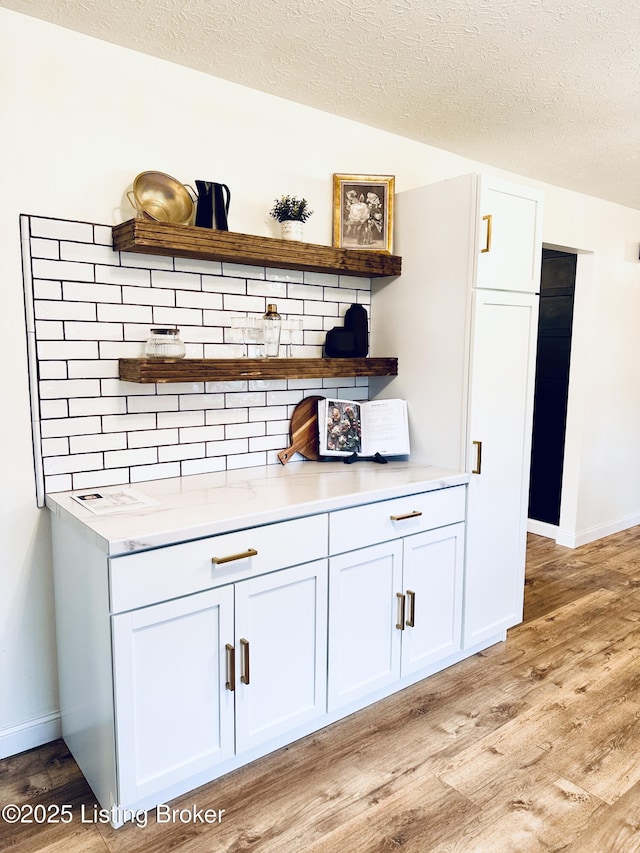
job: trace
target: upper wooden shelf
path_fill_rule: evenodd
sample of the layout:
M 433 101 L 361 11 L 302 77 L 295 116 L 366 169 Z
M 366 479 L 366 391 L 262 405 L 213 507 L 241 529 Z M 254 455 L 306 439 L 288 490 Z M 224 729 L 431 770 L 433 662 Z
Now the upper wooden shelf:
M 157 222 L 135 218 L 113 227 L 113 248 L 118 251 L 219 261 L 277 268 L 304 270 L 369 277 L 395 276 L 401 273 L 401 257 L 377 251 L 343 249 L 199 227 Z
M 144 383 L 231 381 L 252 379 L 319 378 L 330 378 L 360 376 L 396 376 L 398 371 L 398 358 L 374 358 L 271 358 L 187 359 L 175 360 L 152 358 L 123 358 L 119 360 L 119 376 L 121 380 Z

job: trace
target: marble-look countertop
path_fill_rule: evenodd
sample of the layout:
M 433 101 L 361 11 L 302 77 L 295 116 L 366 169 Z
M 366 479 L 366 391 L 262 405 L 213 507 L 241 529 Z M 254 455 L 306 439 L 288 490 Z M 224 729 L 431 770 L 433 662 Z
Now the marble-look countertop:
M 409 494 L 466 484 L 470 477 L 466 473 L 404 461 L 394 461 L 383 465 L 363 460 L 350 465 L 333 461 L 329 462 L 294 462 L 284 466 L 267 466 L 137 483 L 130 486 L 109 487 L 48 494 L 45 505 L 54 513 L 76 525 L 106 553 L 113 556 L 195 539 L 256 525 L 265 524 Z M 106 493 L 128 491 L 142 494 L 158 504 L 148 507 L 97 515 L 76 502 L 71 496 L 91 492 Z

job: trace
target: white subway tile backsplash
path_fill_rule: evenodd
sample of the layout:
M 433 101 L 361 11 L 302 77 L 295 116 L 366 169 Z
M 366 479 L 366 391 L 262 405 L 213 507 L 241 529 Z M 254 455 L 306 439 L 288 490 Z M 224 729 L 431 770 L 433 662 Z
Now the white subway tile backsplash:
M 224 276 L 256 279 L 265 279 L 265 268 L 241 264 L 230 263 L 224 262 L 222 265 L 222 271 Z
M 98 344 L 94 341 L 39 341 L 37 344 L 37 354 L 39 360 L 65 360 L 98 358 L 99 354 Z
M 126 414 L 126 398 L 122 397 L 86 397 L 88 398 L 69 399 L 69 413 L 71 417 L 90 415 L 103 415 Z
M 156 424 L 156 416 L 152 413 L 142 413 L 138 414 L 131 414 L 108 416 L 102 417 L 102 429 L 105 433 L 112 432 L 125 432 L 134 430 L 151 429 L 155 428 Z M 94 432 L 99 432 L 100 428 L 96 429 L 90 431 Z
M 176 302 L 178 307 L 191 307 L 214 310 L 218 310 L 222 309 L 222 295 L 219 293 L 215 293 L 199 291 L 178 291 L 176 294 Z
M 180 271 L 206 274 L 210 276 L 221 276 L 221 262 L 199 260 L 195 259 L 181 258 L 176 257 L 174 265 L 176 271 Z
M 71 452 L 78 452 L 76 451 L 70 450 L 70 439 L 66 437 L 59 437 L 61 438 L 42 439 L 41 446 L 43 457 L 48 457 L 63 456 Z
M 60 245 L 58 241 L 49 239 L 44 239 L 32 238 L 30 245 L 32 258 L 60 259 Z
M 42 419 L 49 419 L 66 418 L 69 414 L 68 400 L 46 400 L 40 399 L 40 415 Z
M 92 282 L 94 279 L 94 268 L 92 264 L 69 261 L 61 261 L 42 259 L 33 259 L 32 264 L 32 269 L 34 278 L 59 280 L 71 280 L 77 282 Z
M 62 379 L 67 378 L 67 361 L 41 361 L 39 364 L 39 375 L 42 380 Z
M 141 268 L 147 270 L 174 270 L 174 265 L 173 258 L 169 257 L 152 255 L 121 252 L 121 263 L 123 267 Z
M 118 304 L 108 303 L 97 305 L 97 320 L 104 323 L 136 323 L 148 325 L 152 322 L 152 310 L 150 306 L 144 305 Z
M 86 243 L 92 243 L 93 239 L 93 227 L 91 224 L 58 219 L 43 218 L 37 217 L 30 217 L 30 228 L 32 237 L 43 237 L 60 240 L 73 240 Z
M 239 424 L 227 424 L 224 429 L 224 436 L 226 439 L 245 438 L 250 438 L 258 436 L 265 436 L 266 431 L 264 422 L 254 422 Z M 266 449 L 264 448 L 255 448 L 258 449 Z
M 147 395 L 149 396 L 135 397 L 132 396 L 128 398 L 128 411 L 132 413 L 169 411 L 178 411 L 179 399 L 177 395 Z
M 98 433 L 101 429 L 101 419 L 98 417 L 77 417 L 75 418 L 61 418 L 43 419 L 41 423 L 42 438 L 80 435 Z
M 60 245 L 60 259 L 66 261 L 78 261 L 86 263 L 89 262 L 96 264 L 118 264 L 119 260 L 119 255 L 110 247 L 99 245 L 89 245 L 64 241 Z
M 73 489 L 77 490 L 82 489 L 90 489 L 129 484 L 129 468 L 122 468 L 83 473 L 75 473 L 73 476 Z M 62 489 L 51 489 L 51 491 L 59 491 Z
M 113 286 L 106 284 L 99 284 L 87 282 L 69 281 L 64 280 L 62 284 L 62 289 L 63 299 L 69 301 L 79 301 L 97 303 L 101 302 L 116 303 L 122 303 L 122 294 L 120 286 Z
M 115 340 L 119 341 L 123 340 L 123 328 L 122 323 L 117 323 L 70 321 L 64 323 L 66 340 L 89 340 L 96 341 Z
M 150 480 L 163 479 L 181 476 L 180 462 L 169 462 L 160 464 L 152 465 L 135 466 L 130 468 L 130 479 L 131 483 L 135 483 Z
M 246 280 L 239 278 L 235 278 L 222 276 L 202 275 L 202 287 L 203 291 L 218 293 L 222 295 L 230 294 L 241 295 L 246 294 L 247 290 Z
M 265 453 L 248 453 L 240 455 L 229 455 L 227 459 L 227 470 L 235 470 L 260 466 L 267 464 L 267 457 Z
M 41 400 L 50 399 L 67 399 L 77 397 L 97 397 L 100 393 L 100 385 L 99 380 L 93 379 L 67 379 L 65 380 L 49 380 L 40 382 L 39 392 Z
M 100 358 L 87 361 L 80 359 L 67 362 L 69 366 L 69 379 L 79 379 L 93 377 L 100 379 L 108 379 L 115 378 L 118 374 L 118 362 L 113 358 L 110 362 L 108 359 Z M 103 385 L 100 389 L 101 394 L 105 393 Z M 52 379 L 55 377 L 51 376 L 48 378 Z M 121 388 L 119 393 L 123 393 Z
M 303 271 L 288 269 L 266 268 L 266 279 L 273 281 L 303 283 L 304 279 Z
M 158 448 L 159 462 L 169 462 L 178 460 L 195 459 L 201 459 L 205 458 L 205 443 L 182 444 L 175 444 Z
M 189 442 L 195 442 L 218 441 L 224 438 L 224 427 L 220 425 L 209 425 L 198 427 L 188 427 L 180 428 L 179 432 L 180 442 L 188 443 Z
M 37 299 L 34 303 L 34 311 L 36 319 L 59 320 L 76 320 L 91 321 L 96 320 L 96 305 L 92 303 L 80 303 L 82 302 L 71 303 L 55 300 L 45 300 Z
M 157 451 L 156 447 L 147 447 L 122 450 L 106 451 L 104 454 L 104 463 L 106 468 L 110 468 L 139 465 L 151 465 L 157 463 Z
M 240 358 L 245 347 L 231 328 L 231 316 L 262 316 L 268 302 L 275 302 L 281 315 L 302 317 L 304 331 L 294 343 L 296 357 L 321 357 L 326 331 L 339 323 L 350 303 L 370 304 L 370 280 L 349 276 L 166 257 L 113 251 L 111 226 L 24 216 L 20 217 L 25 268 L 34 274 L 25 285 L 32 375 L 40 378 L 33 383 L 36 447 L 37 490 L 55 491 L 105 486 L 278 463 L 277 452 L 289 444 L 289 419 L 296 403 L 306 396 L 335 394 L 355 399 L 368 399 L 368 378 L 331 380 L 305 379 L 143 384 L 120 381 L 118 359 L 141 357 L 152 326 L 179 326 L 189 358 Z
M 339 277 L 336 274 L 310 271 L 309 271 L 304 271 L 304 279 L 305 283 L 313 285 L 320 285 L 337 286 Z
M 50 300 L 62 300 L 62 282 L 56 281 L 33 279 L 33 294 L 35 299 Z
M 132 432 L 128 434 L 128 445 L 130 449 L 145 447 L 159 447 L 162 445 L 170 445 L 177 444 L 179 439 L 179 434 L 177 429 L 157 429 L 153 430 L 144 430 Z
M 79 454 L 105 451 L 110 450 L 126 449 L 127 443 L 127 437 L 125 433 L 113 433 L 109 434 L 100 434 L 80 436 L 74 436 L 69 439 L 70 452 L 73 454 Z
M 45 475 L 54 475 L 94 470 L 101 470 L 103 467 L 103 457 L 102 453 L 96 453 L 94 454 L 76 454 L 65 456 L 55 456 L 44 459 L 44 469 Z
M 163 289 L 172 288 L 176 290 L 201 290 L 201 275 L 183 272 L 159 270 L 152 270 L 151 277 L 152 287 L 158 287 Z
M 222 456 L 193 460 L 186 460 L 181 463 L 181 475 L 186 476 L 197 474 L 217 472 L 226 470 L 226 457 Z
M 101 283 L 134 287 L 138 288 L 142 287 L 151 288 L 151 275 L 150 270 L 113 266 L 105 266 L 98 264 L 95 269 L 95 281 Z M 117 253 L 113 255 L 117 259 Z
M 35 332 L 37 340 L 50 340 L 63 339 L 64 335 L 64 327 L 62 321 L 46 320 L 36 320 L 35 325 Z

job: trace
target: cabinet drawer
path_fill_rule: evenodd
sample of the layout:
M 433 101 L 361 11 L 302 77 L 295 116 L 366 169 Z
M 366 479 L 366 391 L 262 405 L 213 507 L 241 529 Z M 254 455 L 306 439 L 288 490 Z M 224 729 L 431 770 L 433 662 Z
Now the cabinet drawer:
M 247 529 L 199 540 L 110 559 L 110 589 L 112 614 L 189 594 L 327 556 L 328 520 L 327 515 L 319 515 Z M 227 557 L 239 557 L 227 561 Z
M 465 486 L 456 486 L 378 502 L 330 513 L 330 525 L 329 544 L 330 554 L 336 554 L 465 520 Z

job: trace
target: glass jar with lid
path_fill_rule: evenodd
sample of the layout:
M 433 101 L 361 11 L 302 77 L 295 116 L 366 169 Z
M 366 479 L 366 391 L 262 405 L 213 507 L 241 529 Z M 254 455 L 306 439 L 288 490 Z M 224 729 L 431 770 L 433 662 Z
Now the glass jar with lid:
M 186 352 L 185 344 L 180 337 L 180 330 L 176 327 L 159 327 L 150 329 L 151 334 L 145 345 L 145 356 L 149 358 L 180 359 L 184 357 Z

